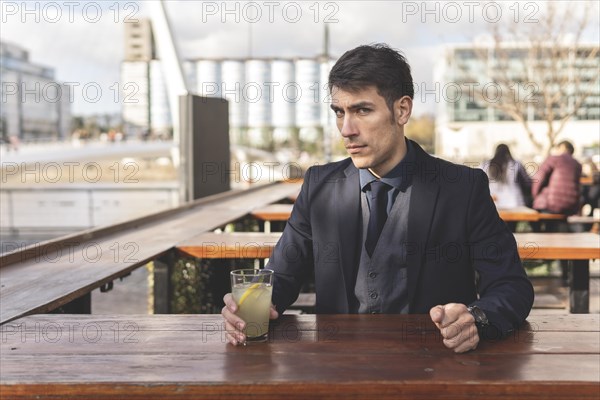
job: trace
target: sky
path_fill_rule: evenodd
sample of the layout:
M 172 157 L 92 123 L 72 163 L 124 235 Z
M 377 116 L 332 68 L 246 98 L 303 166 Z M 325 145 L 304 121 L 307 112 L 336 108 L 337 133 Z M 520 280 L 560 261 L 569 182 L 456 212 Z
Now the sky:
M 493 25 L 506 23 L 535 24 L 536 18 L 543 15 L 547 3 L 542 1 L 314 1 L 169 1 L 165 4 L 182 58 L 226 57 L 312 57 L 322 52 L 324 24 L 328 24 L 330 31 L 330 49 L 333 56 L 340 56 L 345 51 L 364 43 L 383 42 L 404 52 L 412 68 L 414 82 L 425 89 L 433 89 L 433 67 L 440 58 L 444 45 L 471 42 L 487 37 Z M 54 68 L 57 80 L 74 85 L 72 107 L 73 114 L 84 115 L 120 112 L 119 80 L 124 51 L 124 23 L 150 16 L 148 1 L 2 1 L 0 28 L 2 41 L 18 44 L 28 50 L 32 62 Z M 586 41 L 600 43 L 598 5 L 595 0 L 589 29 L 585 33 Z M 427 97 L 415 100 L 414 114 L 436 111 L 434 100 Z M 584 10 L 583 1 L 571 1 L 561 5 L 576 10 Z M 247 35 L 252 31 L 251 46 Z

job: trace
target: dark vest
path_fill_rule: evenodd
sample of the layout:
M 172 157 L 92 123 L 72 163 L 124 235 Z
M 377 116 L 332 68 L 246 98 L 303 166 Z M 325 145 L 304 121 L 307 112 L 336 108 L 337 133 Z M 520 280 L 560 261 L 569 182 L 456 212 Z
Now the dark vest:
M 369 218 L 369 208 L 365 194 L 361 192 L 362 227 L 362 249 L 354 293 L 358 301 L 358 309 L 352 311 L 360 313 L 408 313 L 407 267 L 406 262 L 406 249 L 409 206 L 412 185 L 404 192 L 400 191 L 395 200 L 382 232 L 371 258 L 363 246 L 366 239 L 366 228 Z

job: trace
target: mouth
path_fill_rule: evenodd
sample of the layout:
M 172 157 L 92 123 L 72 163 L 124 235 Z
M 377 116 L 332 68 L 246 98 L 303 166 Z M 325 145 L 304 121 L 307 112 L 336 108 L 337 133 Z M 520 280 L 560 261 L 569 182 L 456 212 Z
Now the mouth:
M 346 148 L 349 154 L 356 154 L 361 152 L 362 150 L 368 146 L 364 145 L 350 144 L 352 145 L 347 145 Z

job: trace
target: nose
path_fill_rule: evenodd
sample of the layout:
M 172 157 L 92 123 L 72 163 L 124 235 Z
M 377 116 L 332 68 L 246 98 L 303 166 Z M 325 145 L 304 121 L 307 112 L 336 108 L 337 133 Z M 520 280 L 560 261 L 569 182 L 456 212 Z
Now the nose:
M 356 136 L 358 133 L 357 127 L 353 120 L 351 115 L 349 114 L 351 113 L 346 113 L 342 122 L 341 123 L 340 132 L 343 137 L 347 137 Z

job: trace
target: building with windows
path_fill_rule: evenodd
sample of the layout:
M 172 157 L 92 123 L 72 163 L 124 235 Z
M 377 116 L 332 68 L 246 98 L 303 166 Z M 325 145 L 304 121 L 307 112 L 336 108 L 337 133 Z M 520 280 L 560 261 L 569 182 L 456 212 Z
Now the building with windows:
M 125 59 L 121 64 L 121 85 L 122 113 L 124 124 L 124 129 L 127 136 L 134 137 L 144 136 L 148 134 L 165 137 L 170 135 L 172 128 L 171 118 L 164 78 L 160 62 L 156 57 L 156 51 L 150 19 L 140 19 L 139 21 L 124 24 L 125 30 Z
M 31 63 L 29 59 L 28 51 L 20 46 L 0 41 L 0 74 L 2 106 L 0 110 L 0 126 L 3 138 L 14 136 L 24 141 L 59 139 L 68 137 L 71 125 L 71 103 L 69 86 L 55 80 L 53 68 Z
M 575 145 L 577 154 L 582 154 L 585 148 L 598 146 L 600 127 L 600 88 L 599 84 L 600 58 L 597 44 L 560 49 L 566 56 L 558 61 L 543 58 L 551 48 L 542 49 L 535 61 L 522 62 L 532 55 L 531 49 L 522 45 L 507 45 L 498 50 L 484 44 L 479 47 L 460 45 L 446 47 L 434 70 L 434 79 L 439 96 L 436 115 L 436 155 L 448 158 L 477 161 L 491 156 L 496 145 L 501 142 L 508 144 L 517 157 L 532 159 L 540 156 L 542 152 L 532 144 L 522 123 L 516 121 L 509 115 L 493 106 L 494 102 L 502 101 L 501 94 L 508 94 L 525 106 L 521 115 L 530 127 L 537 141 L 547 144 L 548 125 L 544 108 L 544 100 L 540 94 L 541 87 L 549 93 L 561 94 L 553 107 L 557 117 L 554 122 L 555 130 L 560 124 L 558 116 L 569 110 L 574 110 L 579 100 L 584 99 L 578 110 L 566 123 L 557 140 L 571 140 Z M 559 62 L 555 67 L 549 66 L 550 62 Z M 588 94 L 582 98 L 581 92 Z

